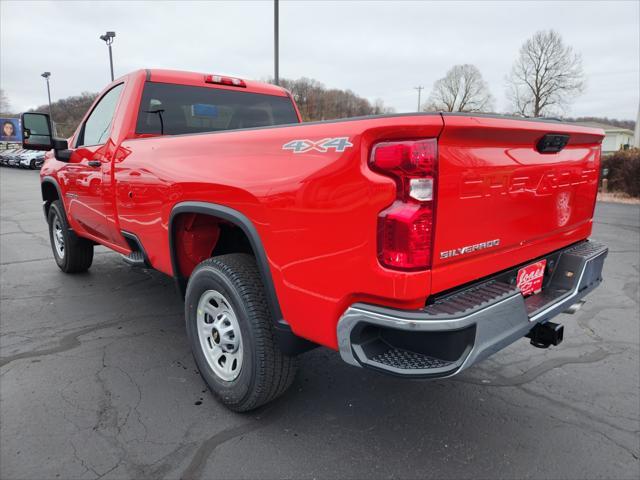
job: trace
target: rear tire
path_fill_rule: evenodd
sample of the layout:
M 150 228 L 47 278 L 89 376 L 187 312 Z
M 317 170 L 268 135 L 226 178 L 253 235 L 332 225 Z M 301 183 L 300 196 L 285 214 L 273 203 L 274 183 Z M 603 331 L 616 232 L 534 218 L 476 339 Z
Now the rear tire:
M 229 254 L 219 256 L 203 261 L 194 269 L 188 282 L 185 301 L 185 312 L 187 332 L 195 361 L 202 377 L 218 400 L 232 410 L 238 412 L 250 411 L 273 400 L 284 393 L 293 381 L 297 368 L 297 360 L 282 353 L 275 340 L 273 319 L 266 301 L 263 284 L 253 256 L 246 254 Z
M 87 271 L 90 267 L 92 263 L 94 252 L 93 243 L 87 239 L 79 237 L 70 230 L 62 204 L 59 199 L 51 203 L 48 213 L 49 235 L 54 258 L 59 268 L 66 273 L 78 273 Z

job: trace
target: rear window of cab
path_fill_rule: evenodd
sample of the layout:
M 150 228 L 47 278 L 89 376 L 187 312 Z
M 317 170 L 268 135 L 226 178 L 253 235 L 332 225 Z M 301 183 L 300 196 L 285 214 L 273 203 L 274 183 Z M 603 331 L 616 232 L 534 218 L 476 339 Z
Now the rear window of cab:
M 171 135 L 210 132 L 297 123 L 299 122 L 292 100 L 288 97 L 269 95 L 215 88 L 153 82 L 146 82 L 144 88 L 136 125 L 136 134 Z

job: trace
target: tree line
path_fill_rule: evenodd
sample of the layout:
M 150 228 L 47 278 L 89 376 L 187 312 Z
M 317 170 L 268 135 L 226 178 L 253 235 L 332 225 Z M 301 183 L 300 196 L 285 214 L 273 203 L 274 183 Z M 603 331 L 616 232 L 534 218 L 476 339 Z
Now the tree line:
M 297 80 L 287 79 L 280 79 L 279 85 L 291 92 L 304 121 L 311 121 L 332 119 L 388 113 L 392 113 L 394 109 L 384 106 L 382 100 L 378 99 L 372 103 L 367 99 L 359 96 L 350 90 L 329 89 L 316 80 L 303 77 Z
M 79 95 L 65 98 L 52 102 L 51 109 L 51 116 L 55 123 L 57 134 L 63 137 L 70 137 L 74 132 L 77 127 L 97 96 L 97 93 L 84 92 Z M 42 105 L 28 111 L 33 112 L 49 113 L 49 109 L 48 105 Z

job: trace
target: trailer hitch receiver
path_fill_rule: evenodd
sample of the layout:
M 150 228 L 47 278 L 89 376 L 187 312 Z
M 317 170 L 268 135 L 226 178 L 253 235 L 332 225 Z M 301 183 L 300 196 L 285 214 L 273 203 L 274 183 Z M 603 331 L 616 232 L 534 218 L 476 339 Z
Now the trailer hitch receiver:
M 551 345 L 558 346 L 563 340 L 564 327 L 562 325 L 550 322 L 540 324 L 536 324 L 526 336 L 526 337 L 531 339 L 530 344 L 538 348 L 547 348 Z

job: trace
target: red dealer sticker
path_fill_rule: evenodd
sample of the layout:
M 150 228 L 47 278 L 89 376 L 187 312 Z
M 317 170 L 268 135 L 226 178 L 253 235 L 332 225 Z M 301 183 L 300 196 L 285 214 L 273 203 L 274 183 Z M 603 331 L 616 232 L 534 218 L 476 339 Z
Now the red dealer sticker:
M 546 260 L 541 260 L 541 261 L 531 264 L 520 269 L 517 275 L 517 285 L 520 289 L 523 295 L 526 296 L 537 293 L 541 291 L 546 264 Z

